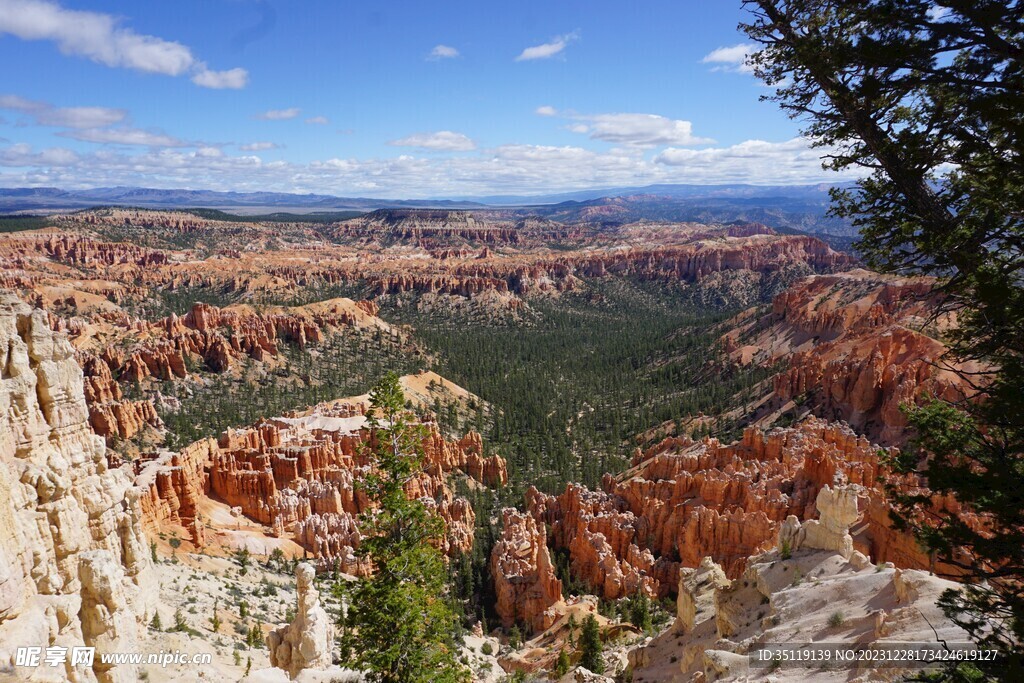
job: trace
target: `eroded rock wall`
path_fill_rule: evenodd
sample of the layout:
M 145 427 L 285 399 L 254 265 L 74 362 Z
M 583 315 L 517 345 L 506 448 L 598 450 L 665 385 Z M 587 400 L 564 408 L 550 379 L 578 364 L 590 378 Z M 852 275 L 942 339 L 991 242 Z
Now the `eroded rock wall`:
M 132 651 L 140 636 L 147 609 L 149 557 L 141 527 L 139 506 L 127 471 L 108 468 L 103 440 L 91 431 L 81 371 L 67 338 L 51 331 L 45 312 L 28 306 L 10 294 L 0 293 L 0 666 L 13 665 L 17 646 L 94 646 L 98 649 L 93 668 L 72 671 L 68 663 L 63 675 L 86 681 L 134 681 L 135 673 L 129 665 L 106 669 L 99 662 L 101 652 Z
M 722 339 L 723 344 L 739 365 L 784 363 L 785 367 L 773 380 L 773 393 L 780 401 L 792 401 L 826 419 L 847 421 L 857 432 L 883 445 L 903 445 L 911 434 L 902 405 L 920 404 L 932 397 L 949 401 L 961 400 L 968 392 L 957 369 L 976 373 L 985 370 L 975 364 L 959 365 L 946 356 L 947 349 L 941 340 L 942 331 L 955 324 L 955 315 L 941 311 L 941 295 L 933 290 L 934 281 L 924 278 L 896 278 L 858 269 L 843 273 L 811 276 L 798 281 L 773 299 L 771 311 L 760 319 L 748 311 Z

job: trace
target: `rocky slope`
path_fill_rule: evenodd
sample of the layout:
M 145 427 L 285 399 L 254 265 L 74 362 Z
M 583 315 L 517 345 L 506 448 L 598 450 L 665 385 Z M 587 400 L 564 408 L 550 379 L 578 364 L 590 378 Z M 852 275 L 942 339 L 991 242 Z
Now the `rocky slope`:
M 678 616 L 673 627 L 630 653 L 634 682 L 733 681 L 806 681 L 892 680 L 912 671 L 895 663 L 858 662 L 844 665 L 816 663 L 810 666 L 760 664 L 754 654 L 760 644 L 797 645 L 818 642 L 855 647 L 882 647 L 890 643 L 930 643 L 941 649 L 942 643 L 968 643 L 966 633 L 949 621 L 935 603 L 941 593 L 958 585 L 915 570 L 899 570 L 890 563 L 871 564 L 868 558 L 856 550 L 849 529 L 859 518 L 857 488 L 824 488 L 817 494 L 815 504 L 821 519 L 801 523 L 796 517 L 788 517 L 771 549 L 750 558 L 743 573 L 731 581 L 710 557 L 681 573 L 677 600 Z
M 776 406 L 792 401 L 826 419 L 843 420 L 860 433 L 884 445 L 900 445 L 908 439 L 907 418 L 899 406 L 924 402 L 928 396 L 955 402 L 970 393 L 955 370 L 982 371 L 977 365 L 962 367 L 945 358 L 946 347 L 941 340 L 942 332 L 955 322 L 955 316 L 940 311 L 938 294 L 932 291 L 933 282 L 920 278 L 896 278 L 859 270 L 844 273 L 812 276 L 799 281 L 773 300 L 770 312 L 760 318 L 746 313 L 723 338 L 724 345 L 739 365 L 784 363 L 784 370 L 774 378 L 772 389 Z
M 5 292 L 0 295 L 0 670 L 19 676 L 26 672 L 13 667 L 18 646 L 58 647 L 95 646 L 97 654 L 92 666 L 73 668 L 69 662 L 50 672 L 73 680 L 111 682 L 137 680 L 132 666 L 110 666 L 100 663 L 101 653 L 136 651 L 147 612 L 155 596 L 146 590 L 149 577 L 149 558 L 141 527 L 140 509 L 127 472 L 108 468 L 103 440 L 91 431 L 82 374 L 67 339 L 52 332 L 45 311 L 34 310 Z
M 366 240 L 412 244 L 429 249 L 449 248 L 460 245 L 519 245 L 576 240 L 595 232 L 582 225 L 573 226 L 537 217 L 519 217 L 510 212 L 494 211 L 480 212 L 410 209 L 382 209 L 337 224 L 323 232 L 335 241 Z
M 126 400 L 120 385 L 194 378 L 202 372 L 229 372 L 243 359 L 270 363 L 282 355 L 282 345 L 292 345 L 301 350 L 320 345 L 331 335 L 345 331 L 373 329 L 390 332 L 390 327 L 376 316 L 378 308 L 371 302 L 338 298 L 302 307 L 268 307 L 258 311 L 246 306 L 223 308 L 197 302 L 184 316 L 171 315 L 151 322 L 119 311 L 94 315 L 87 322 L 75 317 L 70 325 L 66 319 L 51 314 L 52 327 L 66 331 L 78 350 L 78 358 L 86 375 L 86 394 L 93 430 L 102 436 L 130 439 L 149 426 L 159 430 L 162 426 L 152 400 Z

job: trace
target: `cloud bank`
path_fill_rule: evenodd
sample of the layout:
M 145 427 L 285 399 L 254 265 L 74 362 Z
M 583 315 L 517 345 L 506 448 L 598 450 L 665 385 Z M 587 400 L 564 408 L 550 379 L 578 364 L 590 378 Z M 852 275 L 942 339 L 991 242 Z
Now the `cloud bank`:
M 731 46 L 718 48 L 703 57 L 702 63 L 714 65 L 713 70 L 722 71 L 729 71 L 739 73 L 753 73 L 753 67 L 746 63 L 748 57 L 758 49 L 754 43 L 743 43 Z
M 616 144 L 646 148 L 669 145 L 680 146 L 704 145 L 713 143 L 713 139 L 694 136 L 691 121 L 672 119 L 657 114 L 631 113 L 579 114 L 571 112 L 560 112 L 550 106 L 541 106 L 534 111 L 537 115 L 547 117 L 562 117 L 572 122 L 566 127 L 571 132 L 579 134 L 588 134 L 591 139 L 604 141 Z
M 273 110 L 269 110 L 255 116 L 255 119 L 272 121 L 287 120 L 297 118 L 301 112 L 301 109 L 292 107 L 292 108 Z
M 841 180 L 853 177 L 822 170 L 819 157 L 828 150 L 811 149 L 807 140 L 798 138 L 780 142 L 752 140 L 729 146 L 700 149 L 669 148 L 649 158 L 640 148 L 617 148 L 602 153 L 575 146 L 508 144 L 461 156 L 415 155 L 366 159 L 333 157 L 302 164 L 284 161 L 265 161 L 257 154 L 230 155 L 209 147 L 193 150 L 148 148 L 136 153 L 106 149 L 84 154 L 58 147 L 38 150 L 24 143 L 0 147 L 0 186 L 29 186 L 94 187 L 108 185 L 141 185 L 161 188 L 202 188 L 214 190 L 308 192 L 342 195 L 412 198 L 501 194 L 535 194 L 602 187 L 631 186 L 659 183 L 719 184 L 736 183 L 767 184 L 799 184 Z

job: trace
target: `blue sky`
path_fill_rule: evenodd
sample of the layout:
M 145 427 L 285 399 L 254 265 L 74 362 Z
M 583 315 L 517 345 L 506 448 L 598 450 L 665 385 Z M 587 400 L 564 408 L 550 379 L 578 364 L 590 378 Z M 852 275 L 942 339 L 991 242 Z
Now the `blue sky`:
M 821 170 L 817 151 L 807 149 L 796 124 L 758 97 L 769 91 L 742 67 L 745 39 L 735 28 L 743 16 L 739 0 L 615 2 L 602 0 L 502 3 L 468 2 L 376 2 L 233 0 L 118 2 L 71 0 L 0 0 L 0 185 L 82 187 L 120 185 L 249 191 L 270 190 L 389 197 L 453 196 L 541 192 L 664 182 L 790 184 L 836 179 Z

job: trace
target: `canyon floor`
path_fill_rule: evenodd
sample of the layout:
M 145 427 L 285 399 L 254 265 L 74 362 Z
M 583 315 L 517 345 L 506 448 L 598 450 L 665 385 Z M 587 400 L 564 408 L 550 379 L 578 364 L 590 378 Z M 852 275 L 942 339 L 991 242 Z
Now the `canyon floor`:
M 749 223 L 603 222 L 593 215 L 565 223 L 516 211 L 381 210 L 340 222 L 221 221 L 203 212 L 97 209 L 47 217 L 44 226 L 0 236 L 0 679 L 116 682 L 142 680 L 359 680 L 361 674 L 340 669 L 333 628 L 344 608 L 345 584 L 372 571 L 358 551 L 369 501 L 360 484 L 371 470 L 367 391 L 387 371 L 399 372 L 410 418 L 423 426 L 424 469 L 405 488 L 443 519 L 452 597 L 462 614 L 461 660 L 478 681 L 553 679 L 560 652 L 570 659 L 565 681 L 898 680 L 909 671 L 898 667 L 800 669 L 752 666 L 751 653 L 762 643 L 966 642 L 935 604 L 943 590 L 956 590 L 956 568 L 937 562 L 889 520 L 890 490 L 927 491 L 923 477 L 892 473 L 888 461 L 913 437 L 901 406 L 965 396 L 958 369 L 947 363 L 943 338 L 956 319 L 939 311 L 931 280 L 874 274 L 816 237 Z M 17 646 L 68 647 L 78 644 L 108 652 L 209 652 L 210 665 L 18 666 Z M 579 669 L 579 624 L 595 615 L 604 641 L 604 674 Z M 633 624 L 638 594 L 649 604 L 650 622 Z M 950 499 L 931 502 L 982 525 Z

